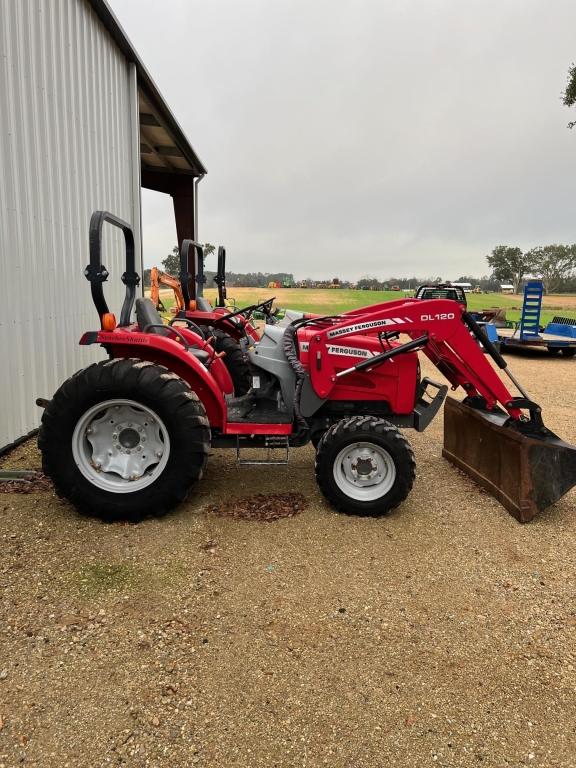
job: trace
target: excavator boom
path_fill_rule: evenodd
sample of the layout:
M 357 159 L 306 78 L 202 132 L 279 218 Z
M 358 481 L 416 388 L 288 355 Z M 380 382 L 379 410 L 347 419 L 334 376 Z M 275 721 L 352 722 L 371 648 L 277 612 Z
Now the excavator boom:
M 180 281 L 170 275 L 159 270 L 154 266 L 151 270 L 151 292 L 150 297 L 156 309 L 160 311 L 166 311 L 160 297 L 160 287 L 164 286 L 173 289 L 176 307 L 176 311 L 183 311 L 185 306 L 183 294 Z

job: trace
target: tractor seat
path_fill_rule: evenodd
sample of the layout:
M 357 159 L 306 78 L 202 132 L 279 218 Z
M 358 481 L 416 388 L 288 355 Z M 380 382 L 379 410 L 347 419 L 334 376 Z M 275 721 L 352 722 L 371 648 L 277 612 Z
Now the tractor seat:
M 153 325 L 145 332 L 165 336 L 174 339 L 175 335 L 164 325 L 161 317 L 149 298 L 138 298 L 135 303 L 136 311 L 136 319 L 140 330 L 144 331 L 148 326 Z M 187 350 L 203 364 L 207 363 L 210 358 L 209 353 L 203 350 L 191 347 Z

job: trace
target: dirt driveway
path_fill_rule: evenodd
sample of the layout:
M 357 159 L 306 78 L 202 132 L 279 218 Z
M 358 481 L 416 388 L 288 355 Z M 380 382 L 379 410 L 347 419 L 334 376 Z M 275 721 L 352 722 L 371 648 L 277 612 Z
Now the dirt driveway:
M 136 525 L 105 525 L 82 517 L 47 491 L 27 495 L 1 494 L 0 613 L 0 767 L 87 768 L 123 765 L 131 768 L 201 766 L 208 768 L 360 768 L 443 766 L 576 766 L 576 492 L 524 527 L 441 458 L 441 419 L 425 433 L 408 435 L 415 448 L 419 473 L 413 493 L 398 511 L 384 519 L 356 519 L 336 514 L 321 499 L 313 478 L 313 448 L 294 450 L 288 468 L 236 468 L 232 452 L 214 451 L 207 475 L 188 502 L 169 517 Z M 576 444 L 576 360 L 510 357 L 513 368 L 534 398 L 542 403 L 548 425 Z M 203 512 L 209 504 L 254 493 L 300 490 L 310 500 L 307 508 L 292 518 L 264 524 L 217 517 Z M 31 468 L 39 461 L 34 446 L 19 449 L 6 464 Z

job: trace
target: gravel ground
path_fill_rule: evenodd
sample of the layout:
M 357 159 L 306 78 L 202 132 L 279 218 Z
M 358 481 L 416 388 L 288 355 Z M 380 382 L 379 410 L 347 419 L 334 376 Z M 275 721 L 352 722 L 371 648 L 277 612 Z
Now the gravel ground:
M 0 494 L 2 545 L 0 563 L 0 768 L 27 765 L 55 768 L 204 766 L 211 768 L 438 766 L 576 766 L 576 569 L 576 495 L 574 491 L 532 523 L 521 527 L 499 504 L 441 458 L 442 423 L 438 418 L 425 434 L 409 434 L 418 462 L 418 480 L 408 501 L 386 519 L 355 519 L 333 513 L 320 497 L 313 478 L 313 448 L 293 450 L 288 468 L 236 468 L 232 452 L 214 451 L 207 475 L 187 503 L 166 518 L 136 525 L 105 525 L 82 517 L 48 491 Z M 515 355 L 510 363 L 533 397 L 542 403 L 547 424 L 576 444 L 575 361 Z M 295 492 L 303 493 L 308 502 L 291 517 L 270 522 L 247 521 L 206 511 L 247 495 Z M 28 443 L 3 462 L 6 467 L 39 468 L 36 446 Z

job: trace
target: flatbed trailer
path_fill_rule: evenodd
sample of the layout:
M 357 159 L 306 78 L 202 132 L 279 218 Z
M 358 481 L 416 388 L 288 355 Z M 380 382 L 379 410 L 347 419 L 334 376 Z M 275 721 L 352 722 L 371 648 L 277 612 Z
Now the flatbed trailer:
M 493 328 L 492 335 L 496 334 L 501 349 L 520 348 L 546 348 L 550 354 L 561 354 L 566 357 L 576 357 L 576 322 L 566 318 L 555 317 L 552 322 L 542 329 L 540 323 L 543 289 L 542 282 L 534 280 L 527 283 L 524 290 L 524 298 L 520 323 L 515 327 Z
M 537 334 L 521 335 L 519 328 L 497 328 L 498 340 L 502 348 L 525 348 L 529 347 L 540 348 L 545 348 L 552 354 L 556 354 L 561 353 L 565 356 L 570 357 L 576 356 L 576 338 L 572 338 L 550 333 L 544 331 Z

